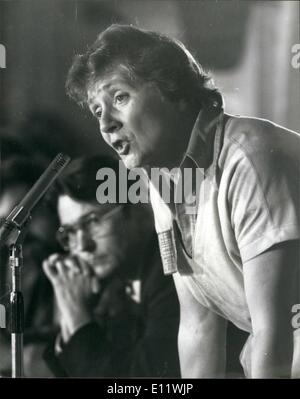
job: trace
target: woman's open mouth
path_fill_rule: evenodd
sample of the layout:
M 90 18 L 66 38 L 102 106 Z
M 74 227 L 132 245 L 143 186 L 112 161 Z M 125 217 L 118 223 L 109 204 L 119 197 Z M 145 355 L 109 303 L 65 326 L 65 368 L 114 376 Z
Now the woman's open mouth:
M 127 155 L 129 153 L 130 147 L 130 143 L 128 141 L 122 140 L 117 140 L 117 141 L 113 143 L 113 147 L 117 152 L 120 155 Z

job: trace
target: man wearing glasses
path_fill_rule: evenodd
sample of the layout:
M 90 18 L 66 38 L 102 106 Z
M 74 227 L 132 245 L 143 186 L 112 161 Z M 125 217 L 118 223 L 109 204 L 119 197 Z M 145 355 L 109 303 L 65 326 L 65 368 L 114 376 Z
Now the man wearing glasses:
M 179 377 L 179 363 L 177 351 L 177 335 L 179 320 L 178 302 L 172 279 L 163 275 L 159 252 L 153 228 L 151 211 L 141 205 L 121 204 L 99 204 L 96 199 L 96 191 L 100 181 L 96 181 L 96 172 L 103 167 L 114 169 L 118 174 L 118 162 L 108 157 L 96 156 L 73 161 L 62 178 L 58 198 L 58 212 L 61 224 L 56 236 L 65 252 L 51 255 L 43 264 L 43 268 L 53 286 L 58 309 L 61 331 L 56 340 L 55 348 L 49 347 L 45 354 L 48 363 L 57 376 L 86 377 Z

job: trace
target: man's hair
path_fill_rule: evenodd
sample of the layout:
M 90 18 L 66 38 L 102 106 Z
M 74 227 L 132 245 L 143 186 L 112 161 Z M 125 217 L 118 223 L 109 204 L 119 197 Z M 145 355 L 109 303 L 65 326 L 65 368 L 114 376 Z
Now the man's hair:
M 112 157 L 103 155 L 94 155 L 92 156 L 78 158 L 72 161 L 63 172 L 58 182 L 58 196 L 63 195 L 67 195 L 76 201 L 91 202 L 96 202 L 96 192 L 101 180 L 96 180 L 96 175 L 99 169 L 104 168 L 110 168 L 115 172 L 117 180 L 116 184 L 118 188 L 119 162 Z
M 87 91 L 104 73 L 119 65 L 125 66 L 132 81 L 152 82 L 156 84 L 162 94 L 171 101 L 184 100 L 196 109 L 200 109 L 204 105 L 212 104 L 216 106 L 222 106 L 222 97 L 212 80 L 181 42 L 164 34 L 141 29 L 128 25 L 113 24 L 100 34 L 94 43 L 85 54 L 76 56 L 69 71 L 66 83 L 67 94 L 80 105 L 87 105 Z

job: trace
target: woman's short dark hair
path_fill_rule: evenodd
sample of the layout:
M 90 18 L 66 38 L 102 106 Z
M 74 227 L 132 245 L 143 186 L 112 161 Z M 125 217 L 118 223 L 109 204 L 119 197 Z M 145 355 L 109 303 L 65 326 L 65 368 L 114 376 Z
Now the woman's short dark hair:
M 114 24 L 109 27 L 100 34 L 94 43 L 85 54 L 76 56 L 68 74 L 66 85 L 67 94 L 80 105 L 87 105 L 87 92 L 90 86 L 106 71 L 110 68 L 119 65 L 125 66 L 131 79 L 155 83 L 163 95 L 171 101 L 177 101 L 182 99 L 198 109 L 203 105 L 211 102 L 218 106 L 222 106 L 222 97 L 209 76 L 180 41 L 158 32 L 148 31 L 131 26 Z

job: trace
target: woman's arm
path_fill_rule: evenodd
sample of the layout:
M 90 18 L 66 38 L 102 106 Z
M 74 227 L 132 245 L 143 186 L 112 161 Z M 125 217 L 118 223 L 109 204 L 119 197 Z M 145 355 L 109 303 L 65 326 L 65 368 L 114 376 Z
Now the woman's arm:
M 244 279 L 246 296 L 251 316 L 253 332 L 253 337 L 251 351 L 251 378 L 278 378 L 283 377 L 288 379 L 291 375 L 291 371 L 293 352 L 293 333 L 291 321 L 292 315 L 291 311 L 293 306 L 297 300 L 297 271 L 299 263 L 299 241 L 292 241 L 288 242 L 284 242 L 275 246 L 244 264 Z
M 195 299 L 185 284 L 180 275 L 177 273 L 173 275 L 180 303 L 180 323 L 178 339 L 178 345 L 182 378 L 224 378 L 226 357 L 226 330 L 227 324 L 224 319 L 203 306 Z

